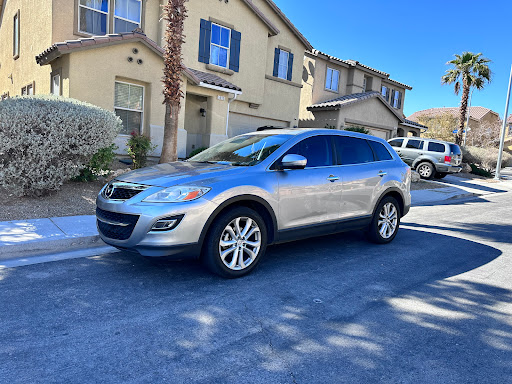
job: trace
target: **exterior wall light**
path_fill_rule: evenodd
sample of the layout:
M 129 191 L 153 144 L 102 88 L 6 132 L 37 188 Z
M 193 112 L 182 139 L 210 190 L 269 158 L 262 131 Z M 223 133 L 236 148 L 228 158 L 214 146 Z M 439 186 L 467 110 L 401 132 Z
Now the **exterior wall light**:
M 206 117 L 206 109 L 202 108 L 200 108 L 200 113 L 202 117 Z

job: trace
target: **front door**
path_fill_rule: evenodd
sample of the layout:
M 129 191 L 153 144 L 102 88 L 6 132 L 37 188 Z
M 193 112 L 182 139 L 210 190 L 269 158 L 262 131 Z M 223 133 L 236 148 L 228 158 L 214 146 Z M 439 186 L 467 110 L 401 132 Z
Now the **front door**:
M 341 178 L 338 174 L 339 167 L 334 165 L 331 136 L 320 135 L 307 138 L 290 149 L 286 154 L 296 154 L 304 156 L 308 161 L 306 168 L 297 170 L 286 170 L 278 172 L 279 192 L 279 230 L 325 223 L 338 220 L 340 216 L 342 186 Z

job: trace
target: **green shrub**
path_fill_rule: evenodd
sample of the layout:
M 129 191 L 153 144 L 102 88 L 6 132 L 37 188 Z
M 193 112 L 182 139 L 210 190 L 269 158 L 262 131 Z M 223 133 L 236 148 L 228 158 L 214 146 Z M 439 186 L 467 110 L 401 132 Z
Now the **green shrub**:
M 479 167 L 474 164 L 470 164 L 471 169 L 471 173 L 479 176 L 488 177 L 492 177 L 492 173 Z
M 209 148 L 206 147 L 200 147 L 202 148 L 198 148 L 192 151 L 188 157 L 189 158 L 190 158 L 198 154 L 207 149 Z
M 488 148 L 483 148 L 468 146 L 461 148 L 463 155 L 463 161 L 469 164 L 473 164 L 482 169 L 486 171 L 491 172 L 495 170 L 497 166 L 498 150 L 499 149 L 490 147 Z M 502 167 L 506 166 L 506 165 L 512 161 L 512 157 L 508 152 L 503 152 Z
M 127 151 L 133 162 L 132 169 L 137 169 L 145 167 L 147 164 L 147 159 L 148 153 L 154 150 L 157 146 L 152 144 L 149 137 L 132 132 L 129 139 L 127 143 Z
M 361 133 L 369 135 L 370 133 L 371 132 L 367 129 L 361 126 L 350 126 L 344 129 L 347 131 L 349 131 Z
M 51 96 L 27 96 L 11 98 L 0 102 L 0 185 L 18 195 L 32 195 L 39 196 L 53 190 L 58 190 L 63 183 L 78 175 L 83 168 L 100 149 L 111 145 L 121 127 L 121 120 L 112 112 L 77 100 Z
M 92 181 L 97 180 L 99 176 L 107 176 L 112 172 L 111 167 L 113 162 L 116 157 L 115 151 L 118 147 L 114 144 L 109 146 L 101 149 L 94 155 L 86 166 L 80 170 L 80 174 L 73 179 L 73 181 Z

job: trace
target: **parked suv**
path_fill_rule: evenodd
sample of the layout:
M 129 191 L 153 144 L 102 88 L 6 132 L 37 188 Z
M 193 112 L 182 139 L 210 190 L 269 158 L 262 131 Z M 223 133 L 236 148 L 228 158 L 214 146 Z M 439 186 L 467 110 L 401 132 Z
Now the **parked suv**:
M 428 179 L 445 177 L 448 173 L 459 173 L 462 169 L 462 153 L 458 145 L 444 141 L 414 137 L 399 137 L 389 140 L 389 143 L 404 162 L 408 164 L 419 173 L 421 178 Z
M 378 138 L 351 132 L 310 129 L 276 129 L 256 132 L 235 137 L 216 145 L 185 161 L 162 164 L 130 172 L 107 184 L 97 197 L 97 225 L 101 237 L 105 242 L 123 250 L 136 251 L 146 256 L 200 257 L 211 271 L 225 277 L 238 277 L 250 272 L 264 255 L 266 245 L 354 229 L 367 229 L 371 240 L 382 244 L 391 242 L 397 234 L 401 218 L 408 212 L 411 204 L 410 187 L 411 172 L 386 142 Z

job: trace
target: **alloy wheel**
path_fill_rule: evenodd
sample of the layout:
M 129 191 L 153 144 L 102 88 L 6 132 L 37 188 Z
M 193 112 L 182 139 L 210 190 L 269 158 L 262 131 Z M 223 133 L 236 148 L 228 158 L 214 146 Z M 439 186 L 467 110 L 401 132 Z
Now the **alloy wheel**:
M 382 208 L 379 214 L 378 227 L 380 236 L 384 239 L 389 239 L 395 232 L 397 228 L 398 218 L 398 211 L 395 206 L 395 205 L 388 201 Z
M 242 270 L 250 266 L 256 259 L 260 253 L 261 245 L 261 231 L 256 221 L 248 217 L 239 217 L 232 220 L 224 229 L 221 235 L 219 243 L 219 254 L 224 265 L 231 270 L 238 271 Z
M 421 174 L 419 175 L 425 178 L 429 178 L 431 176 L 432 172 L 432 170 L 430 166 L 426 164 L 422 164 L 418 169 L 418 173 Z

